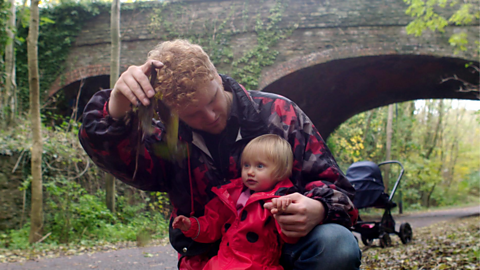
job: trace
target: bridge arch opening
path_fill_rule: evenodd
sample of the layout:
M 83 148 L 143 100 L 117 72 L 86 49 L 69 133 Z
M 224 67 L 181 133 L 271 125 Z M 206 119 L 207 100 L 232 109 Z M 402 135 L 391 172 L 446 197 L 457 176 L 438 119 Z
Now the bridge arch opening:
M 68 117 L 72 116 L 75 120 L 80 120 L 85 106 L 93 95 L 100 90 L 109 88 L 110 82 L 110 75 L 99 75 L 85 78 L 73 82 L 56 91 L 50 98 L 55 105 L 53 111 L 55 114 L 65 116 L 63 117 Z M 78 108 L 76 112 L 74 114 L 74 108 Z
M 473 67 L 465 67 L 472 64 L 478 66 L 479 62 L 458 58 L 427 55 L 394 55 L 360 56 L 334 60 L 311 65 L 286 74 L 263 88 L 263 91 L 278 93 L 289 98 L 298 104 L 307 114 L 325 139 L 341 124 L 356 114 L 375 108 L 398 102 L 420 99 L 478 99 L 479 92 L 459 92 L 463 84 L 460 80 L 443 80 L 456 76 L 469 83 L 479 86 L 479 74 Z

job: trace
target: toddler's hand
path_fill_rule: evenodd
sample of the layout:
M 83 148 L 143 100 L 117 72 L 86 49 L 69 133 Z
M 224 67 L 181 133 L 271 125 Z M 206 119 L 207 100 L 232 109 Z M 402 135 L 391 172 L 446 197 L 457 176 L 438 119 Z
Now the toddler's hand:
M 179 229 L 183 231 L 188 231 L 190 228 L 191 224 L 190 219 L 182 215 L 178 215 L 174 220 L 172 226 L 175 229 Z
M 272 203 L 273 207 L 271 210 L 271 213 L 275 215 L 276 214 L 282 214 L 288 207 L 292 202 L 291 198 L 287 197 L 278 197 L 280 198 L 276 198 L 272 199 Z

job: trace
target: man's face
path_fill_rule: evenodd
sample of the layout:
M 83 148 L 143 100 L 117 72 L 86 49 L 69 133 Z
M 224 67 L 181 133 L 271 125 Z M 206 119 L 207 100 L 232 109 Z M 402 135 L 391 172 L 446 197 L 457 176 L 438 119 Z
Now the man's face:
M 275 168 L 275 164 L 267 159 L 261 155 L 256 157 L 248 160 L 244 160 L 242 167 L 242 180 L 246 187 L 252 190 L 259 192 L 267 191 L 273 188 L 273 187 L 278 181 L 272 177 Z
M 219 134 L 225 129 L 230 111 L 231 106 L 231 93 L 224 91 L 221 79 L 218 75 L 214 80 L 206 82 L 198 86 L 195 97 L 196 101 L 183 108 L 178 108 L 178 115 L 180 119 L 192 128 L 213 134 Z

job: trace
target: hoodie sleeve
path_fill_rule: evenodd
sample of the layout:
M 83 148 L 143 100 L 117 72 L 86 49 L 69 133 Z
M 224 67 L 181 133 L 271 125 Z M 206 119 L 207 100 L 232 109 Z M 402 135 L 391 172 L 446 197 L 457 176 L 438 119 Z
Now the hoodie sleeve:
M 79 131 L 79 139 L 82 146 L 93 162 L 103 170 L 113 175 L 118 179 L 132 186 L 143 190 L 152 191 L 165 191 L 166 183 L 164 179 L 167 179 L 168 171 L 165 169 L 169 167 L 166 161 L 160 159 L 155 156 L 152 151 L 147 150 L 146 144 L 153 144 L 161 141 L 162 130 L 162 123 L 155 122 L 155 130 L 153 134 L 145 138 L 139 143 L 138 137 L 140 133 L 135 129 L 137 120 L 135 118 L 134 114 L 130 113 L 121 119 L 114 119 L 108 113 L 108 103 L 110 96 L 111 90 L 103 90 L 96 93 L 87 104 L 84 111 L 82 125 Z

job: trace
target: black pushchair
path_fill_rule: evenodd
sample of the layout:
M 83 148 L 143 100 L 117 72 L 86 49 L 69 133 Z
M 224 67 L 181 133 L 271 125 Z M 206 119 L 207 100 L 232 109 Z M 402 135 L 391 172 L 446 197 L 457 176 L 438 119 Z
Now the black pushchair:
M 392 160 L 376 164 L 370 161 L 362 161 L 354 163 L 348 168 L 346 175 L 348 179 L 356 190 L 356 194 L 353 203 L 359 209 L 371 207 L 385 209 L 381 221 L 363 221 L 359 218 L 357 224 L 352 227 L 351 230 L 360 234 L 362 242 L 366 246 L 370 246 L 374 239 L 380 239 L 380 247 L 386 247 L 391 245 L 391 241 L 390 234 L 395 234 L 399 236 L 403 244 L 409 243 L 412 239 L 412 230 L 409 223 L 402 223 L 398 232 L 395 229 L 395 222 L 391 213 L 391 209 L 397 206 L 392 200 L 396 191 L 404 172 L 403 166 L 400 162 Z M 390 196 L 384 192 L 385 189 L 381 172 L 379 166 L 392 163 L 400 166 L 401 170 L 399 175 L 391 192 Z

